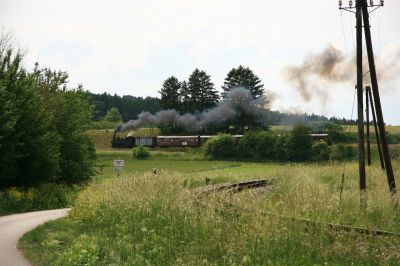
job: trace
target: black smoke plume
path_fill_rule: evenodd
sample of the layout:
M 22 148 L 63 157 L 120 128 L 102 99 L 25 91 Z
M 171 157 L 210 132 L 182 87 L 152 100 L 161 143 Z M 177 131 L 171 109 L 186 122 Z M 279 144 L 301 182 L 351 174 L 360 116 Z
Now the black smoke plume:
M 347 56 L 341 51 L 330 45 L 320 53 L 316 54 L 311 54 L 305 57 L 302 64 L 288 66 L 284 69 L 283 74 L 284 79 L 291 83 L 299 92 L 305 102 L 309 102 L 314 97 L 318 97 L 324 104 L 327 100 L 329 95 L 328 90 L 334 84 L 356 83 L 356 55 Z M 378 79 L 382 84 L 381 88 L 391 85 L 391 81 L 395 81 L 399 77 L 400 71 L 400 42 L 395 42 L 383 48 L 381 57 L 378 52 L 375 55 L 375 60 L 377 67 Z M 364 74 L 369 70 L 367 57 L 364 52 L 363 65 Z M 364 77 L 365 84 L 370 84 L 370 77 L 367 73 Z M 354 85 L 350 87 L 354 88 Z
M 237 87 L 232 89 L 231 89 L 224 100 L 217 104 L 217 106 L 199 113 L 189 113 L 181 114 L 174 109 L 160 111 L 154 114 L 147 112 L 143 112 L 138 115 L 138 119 L 129 121 L 121 126 L 119 130 L 132 130 L 147 126 L 161 127 L 170 126 L 178 126 L 186 129 L 204 127 L 233 120 L 239 116 L 243 112 L 247 114 L 252 114 L 258 123 L 265 125 L 268 119 L 268 114 L 267 110 L 272 99 L 266 96 L 257 99 L 253 98 L 249 90 L 242 87 Z

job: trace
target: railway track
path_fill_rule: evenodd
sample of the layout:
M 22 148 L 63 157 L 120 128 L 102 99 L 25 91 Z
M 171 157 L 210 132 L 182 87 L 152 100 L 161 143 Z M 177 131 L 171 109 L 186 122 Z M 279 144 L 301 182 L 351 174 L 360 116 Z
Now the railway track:
M 303 218 L 292 217 L 276 214 L 266 213 L 266 212 L 263 214 L 269 215 L 273 215 L 281 219 L 292 220 L 292 221 L 304 223 L 307 226 L 323 226 L 339 232 L 341 231 L 348 232 L 353 232 L 358 233 L 363 235 L 376 236 L 393 236 L 400 237 L 400 233 L 388 231 L 386 231 L 378 229 L 374 230 L 366 228 L 333 223 L 321 222 L 311 220 Z
M 277 217 L 280 219 L 289 220 L 296 222 L 303 223 L 307 226 L 321 226 L 329 228 L 336 231 L 355 232 L 363 235 L 376 236 L 393 236 L 400 237 L 400 233 L 376 229 L 375 230 L 361 227 L 339 224 L 324 222 L 314 221 L 309 219 L 293 217 L 261 211 L 262 214 L 265 215 Z M 273 180 L 269 179 L 262 179 L 258 180 L 248 181 L 231 184 L 224 184 L 216 186 L 211 187 L 201 191 L 199 194 L 204 195 L 225 190 L 230 190 L 234 192 L 238 192 L 246 189 L 264 187 L 271 186 Z
M 215 192 L 226 190 L 230 190 L 234 192 L 238 192 L 244 190 L 244 189 L 257 188 L 271 186 L 272 184 L 272 180 L 268 179 L 261 179 L 259 180 L 255 180 L 242 182 L 231 184 L 225 184 L 214 186 L 209 187 L 203 190 L 201 190 L 199 194 L 206 195 Z

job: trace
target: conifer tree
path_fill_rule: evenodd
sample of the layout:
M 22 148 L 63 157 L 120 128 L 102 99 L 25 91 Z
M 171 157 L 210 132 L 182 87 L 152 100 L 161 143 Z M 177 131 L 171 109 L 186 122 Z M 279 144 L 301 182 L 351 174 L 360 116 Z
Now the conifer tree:
M 264 92 L 264 86 L 258 76 L 254 74 L 252 70 L 248 67 L 243 67 L 241 64 L 238 68 L 234 68 L 228 73 L 223 85 L 222 88 L 225 91 L 221 94 L 225 97 L 228 91 L 233 87 L 242 86 L 249 89 L 251 93 L 254 98 L 258 98 L 262 96 Z
M 194 112 L 195 111 L 202 111 L 206 109 L 210 108 L 216 105 L 219 100 L 219 96 L 217 90 L 215 89 L 210 77 L 207 73 L 196 68 L 189 77 L 187 85 L 188 92 L 190 96 L 189 103 L 190 111 Z
M 188 89 L 187 83 L 188 82 L 184 81 L 181 83 L 181 87 L 179 93 L 180 110 L 183 113 L 191 111 L 190 105 L 191 97 L 190 93 Z
M 163 86 L 159 92 L 161 94 L 160 105 L 162 109 L 173 109 L 178 110 L 180 109 L 180 105 L 179 92 L 181 88 L 181 82 L 179 82 L 177 78 L 173 76 L 170 77 L 164 81 Z

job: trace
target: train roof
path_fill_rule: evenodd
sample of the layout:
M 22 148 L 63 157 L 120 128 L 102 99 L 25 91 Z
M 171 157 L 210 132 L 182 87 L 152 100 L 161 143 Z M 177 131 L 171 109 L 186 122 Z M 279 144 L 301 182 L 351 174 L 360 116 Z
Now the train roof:
M 201 136 L 196 135 L 192 135 L 190 136 L 157 136 L 157 138 L 186 138 L 198 138 L 196 137 L 205 138 L 211 138 L 216 136 L 218 135 L 199 135 Z M 243 137 L 243 135 L 232 135 L 232 137 Z
M 157 136 L 157 138 L 196 138 L 199 136 Z

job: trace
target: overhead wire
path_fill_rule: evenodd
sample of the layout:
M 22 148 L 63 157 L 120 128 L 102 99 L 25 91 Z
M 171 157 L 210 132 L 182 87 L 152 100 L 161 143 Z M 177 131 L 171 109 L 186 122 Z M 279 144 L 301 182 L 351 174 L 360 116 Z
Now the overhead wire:
M 343 36 L 345 45 L 346 55 L 347 57 L 348 55 L 348 48 L 346 36 L 345 31 L 343 20 L 343 10 L 340 10 L 341 23 Z
M 351 15 L 349 15 L 350 22 L 350 26 L 351 30 L 350 28 L 353 44 L 353 49 L 354 51 L 356 46 L 355 41 L 353 29 L 354 29 L 353 21 Z
M 378 63 L 379 61 L 378 72 L 379 74 L 378 79 L 381 75 L 381 9 L 379 9 L 378 14 L 378 33 L 379 37 L 378 44 Z
M 343 190 L 344 186 L 344 182 L 346 171 L 347 162 L 345 161 L 343 165 L 342 177 L 341 181 L 340 192 L 339 203 L 341 203 Z M 355 88 L 354 93 L 352 106 L 350 122 L 351 121 L 353 120 L 354 110 L 356 95 L 357 90 Z M 347 133 L 349 134 L 351 130 L 351 125 L 348 126 L 348 131 Z
M 339 202 L 339 206 L 342 200 L 342 197 L 346 172 L 347 162 L 344 162 L 343 167 L 341 179 L 340 191 Z M 342 12 L 341 13 L 341 22 L 343 35 L 345 43 L 347 58 L 349 54 L 347 47 L 347 40 L 346 38 L 344 25 L 343 21 Z M 353 42 L 353 51 L 355 48 L 355 42 L 353 29 L 354 29 L 352 17 L 350 16 L 349 15 L 350 21 L 350 30 Z M 354 90 L 353 100 L 352 105 L 350 122 L 352 119 L 353 121 L 355 103 L 356 95 L 357 90 Z M 351 129 L 351 125 L 348 125 L 347 129 L 347 133 L 350 133 Z

